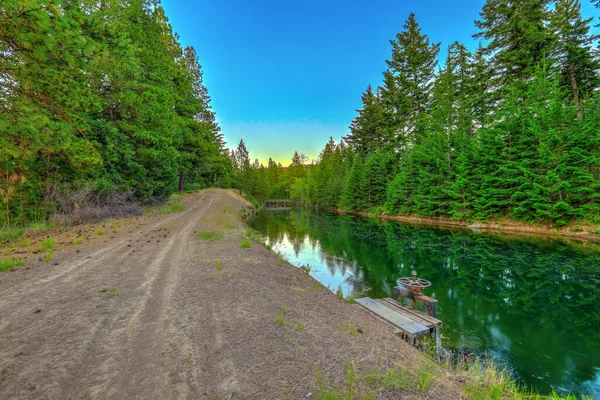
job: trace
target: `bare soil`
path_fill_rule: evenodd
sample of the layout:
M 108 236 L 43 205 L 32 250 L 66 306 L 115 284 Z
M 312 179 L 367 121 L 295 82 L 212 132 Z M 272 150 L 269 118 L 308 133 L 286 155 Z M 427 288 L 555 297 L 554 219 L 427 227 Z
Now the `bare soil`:
M 180 399 L 245 399 L 314 398 L 318 390 L 313 371 L 319 371 L 328 387 L 339 387 L 344 381 L 344 364 L 351 361 L 360 370 L 382 369 L 399 364 L 411 369 L 423 361 L 424 355 L 395 336 L 392 328 L 358 306 L 346 303 L 305 273 L 256 243 L 249 248 L 240 248 L 244 226 L 238 210 L 249 205 L 232 191 L 212 189 L 184 197 L 182 211 L 124 221 L 119 227 L 108 226 L 104 235 L 94 235 L 96 227 L 76 228 L 85 231 L 63 232 L 51 263 L 40 261 L 31 253 L 25 266 L 0 275 L 0 399 Z M 459 398 L 458 384 L 442 370 L 430 389 L 424 393 L 414 390 L 378 392 L 378 398 Z M 202 231 L 223 231 L 224 237 L 214 241 L 203 240 L 195 234 Z M 82 246 L 71 245 L 73 235 L 79 234 L 90 237 Z

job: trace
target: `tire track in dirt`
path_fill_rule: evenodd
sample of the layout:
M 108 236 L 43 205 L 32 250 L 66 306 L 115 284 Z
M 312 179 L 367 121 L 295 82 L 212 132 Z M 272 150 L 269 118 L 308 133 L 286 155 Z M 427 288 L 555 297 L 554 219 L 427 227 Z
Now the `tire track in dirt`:
M 150 264 L 146 272 L 146 279 L 140 287 L 144 295 L 124 313 L 128 318 L 127 324 L 119 329 L 113 329 L 104 340 L 104 356 L 109 355 L 94 374 L 96 380 L 100 381 L 100 385 L 95 385 L 89 393 L 91 397 L 100 397 L 104 392 L 108 398 L 118 395 L 129 395 L 133 397 L 155 396 L 167 387 L 164 376 L 162 381 L 149 374 L 140 373 L 135 376 L 123 376 L 119 371 L 128 370 L 140 371 L 151 370 L 159 370 L 165 367 L 163 354 L 174 349 L 169 344 L 173 336 L 179 337 L 176 332 L 168 329 L 173 319 L 169 300 L 179 281 L 180 262 L 183 251 L 188 245 L 189 238 L 194 227 L 213 201 L 212 197 L 203 209 L 194 213 L 194 218 L 190 218 L 182 229 L 178 231 L 160 251 Z M 126 355 L 120 354 L 118 343 L 127 343 Z M 91 364 L 83 360 L 82 364 Z
M 24 392 L 12 392 L 16 396 L 29 397 L 38 386 L 44 387 L 43 395 L 60 398 L 68 394 L 56 389 L 67 386 L 59 383 L 61 375 L 70 375 L 68 371 L 76 368 L 79 363 L 72 358 L 83 348 L 92 353 L 97 351 L 97 345 L 105 340 L 97 336 L 111 331 L 110 327 L 121 326 L 124 319 L 132 315 L 129 307 L 107 309 L 105 316 L 91 315 L 97 321 L 90 323 L 90 307 L 80 311 L 77 304 L 72 305 L 74 312 L 65 312 L 65 307 L 48 307 L 54 303 L 67 303 L 74 298 L 81 297 L 81 292 L 87 292 L 89 298 L 90 291 L 95 294 L 108 282 L 114 283 L 112 287 L 120 287 L 114 277 L 119 275 L 124 264 L 142 266 L 146 272 L 137 271 L 126 279 L 128 290 L 142 292 L 151 289 L 149 285 L 156 276 L 161 263 L 175 242 L 189 233 L 195 219 L 188 216 L 196 213 L 198 206 L 194 203 L 188 211 L 154 223 L 135 232 L 130 238 L 142 238 L 163 225 L 185 221 L 188 229 L 184 232 L 177 232 L 166 242 L 159 246 L 145 242 L 137 253 L 131 253 L 125 242 L 90 252 L 90 256 L 81 255 L 78 259 L 35 280 L 27 281 L 6 291 L 0 300 L 0 312 L 2 323 L 0 334 L 3 338 L 0 348 L 0 390 L 9 374 L 18 382 L 20 377 L 40 377 Z M 57 330 L 63 329 L 67 324 L 74 326 L 65 341 L 47 340 Z M 18 357 L 26 358 L 34 354 L 44 356 L 40 362 L 29 365 L 18 362 Z M 32 310 L 39 306 L 44 310 L 43 318 Z M 151 262 L 157 252 L 162 255 L 157 262 Z M 7 372 L 13 369 L 20 369 L 18 376 Z M 148 291 L 145 302 L 152 299 L 152 293 Z M 143 283 L 134 282 L 146 277 Z M 23 302 L 30 306 L 23 310 Z M 12 308 L 16 308 L 15 312 L 7 314 Z M 60 321 L 61 325 L 57 324 L 51 321 Z M 54 371 L 49 374 L 43 371 Z
M 253 398 L 262 399 L 291 398 L 304 399 L 315 394 L 314 372 L 317 368 L 328 382 L 336 386 L 344 376 L 344 365 L 349 362 L 385 369 L 400 363 L 408 367 L 422 360 L 416 352 L 395 336 L 387 326 L 365 311 L 342 301 L 303 272 L 278 259 L 275 255 L 256 243 L 247 248 L 239 247 L 244 230 L 236 211 L 249 205 L 232 191 L 212 189 L 184 197 L 184 210 L 175 214 L 155 216 L 124 240 L 89 245 L 78 254 L 55 254 L 58 265 L 24 269 L 13 287 L 0 280 L 0 399 L 146 399 Z M 451 398 L 457 392 L 447 381 L 416 398 Z M 196 230 L 221 230 L 226 235 L 212 243 L 193 236 Z M 415 392 L 378 393 L 381 398 L 414 398 Z M 349 335 L 345 326 L 360 326 L 365 333 Z M 120 290 L 120 295 L 110 298 L 99 289 Z M 215 268 L 215 260 L 222 262 L 222 268 Z M 282 312 L 286 322 L 277 320 Z

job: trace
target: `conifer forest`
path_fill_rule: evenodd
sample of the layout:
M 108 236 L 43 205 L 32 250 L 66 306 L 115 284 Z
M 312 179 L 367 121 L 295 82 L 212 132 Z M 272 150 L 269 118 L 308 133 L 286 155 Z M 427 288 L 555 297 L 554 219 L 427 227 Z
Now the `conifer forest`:
M 391 52 L 379 86 L 367 87 L 348 134 L 338 143 L 330 139 L 312 164 L 296 152 L 288 168 L 270 159 L 267 166 L 252 160 L 242 139 L 236 149 L 228 151 L 213 110 L 195 49 L 181 46 L 159 2 L 152 0 L 119 1 L 5 0 L 0 7 L 0 194 L 3 204 L 0 219 L 9 224 L 23 223 L 47 216 L 56 188 L 85 188 L 100 193 L 128 193 L 140 202 L 167 197 L 171 192 L 212 186 L 231 187 L 259 198 L 290 198 L 308 206 L 476 221 L 506 219 L 562 226 L 600 221 L 600 61 L 597 36 L 590 32 L 599 19 L 582 17 L 578 0 L 487 0 L 472 30 L 480 46 L 472 51 L 456 41 L 444 50 L 422 31 L 414 14 L 409 15 L 396 37 L 390 40 Z
M 0 5 L 0 196 L 3 202 L 0 220 L 11 225 L 44 219 L 50 209 L 49 199 L 55 191 L 75 190 L 84 187 L 103 198 L 114 192 L 129 193 L 134 200 L 143 201 L 167 196 L 178 189 L 226 184 L 231 166 L 203 78 L 203 74 L 194 47 L 182 48 L 165 15 L 163 8 L 155 0 L 105 0 L 101 1 L 37 0 L 5 0 Z
M 391 52 L 380 86 L 367 88 L 362 96 L 362 105 L 350 126 L 350 132 L 339 144 L 330 139 L 314 164 L 303 168 L 296 153 L 287 172 L 277 175 L 277 164 L 271 163 L 263 169 L 253 191 L 260 195 L 269 184 L 274 193 L 270 197 L 279 197 L 284 193 L 307 205 L 326 208 L 487 221 L 501 218 L 562 226 L 578 221 L 597 223 L 600 219 L 600 111 L 598 38 L 589 31 L 597 21 L 583 18 L 577 0 L 523 0 L 517 1 L 487 0 L 475 25 L 475 36 L 482 44 L 473 52 L 457 41 L 444 50 L 421 30 L 414 14 L 409 16 L 400 32 L 391 42 Z M 443 64 L 438 61 L 440 50 L 446 52 Z

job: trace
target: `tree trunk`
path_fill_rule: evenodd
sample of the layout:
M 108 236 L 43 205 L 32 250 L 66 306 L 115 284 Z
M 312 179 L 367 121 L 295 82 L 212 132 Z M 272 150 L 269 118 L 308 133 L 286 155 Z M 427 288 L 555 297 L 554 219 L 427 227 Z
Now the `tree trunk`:
M 573 96 L 573 99 L 576 105 L 577 109 L 577 116 L 580 120 L 583 116 L 581 108 L 581 102 L 578 91 L 574 62 L 569 64 L 570 84 Z
M 179 178 L 178 190 L 179 192 L 183 192 L 184 188 L 184 175 L 183 171 L 180 171 Z

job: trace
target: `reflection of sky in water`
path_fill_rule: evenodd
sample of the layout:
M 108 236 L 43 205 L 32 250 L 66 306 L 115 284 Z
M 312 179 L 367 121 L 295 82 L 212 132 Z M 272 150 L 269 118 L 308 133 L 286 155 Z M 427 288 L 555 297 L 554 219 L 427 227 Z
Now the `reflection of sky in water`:
M 308 234 L 304 239 L 303 244 L 299 249 L 295 249 L 287 234 L 284 234 L 282 239 L 273 243 L 267 240 L 274 250 L 284 256 L 286 260 L 293 265 L 298 267 L 307 265 L 311 266 L 310 275 L 335 293 L 341 285 L 345 298 L 353 292 L 353 286 L 348 284 L 348 278 L 353 276 L 353 271 L 349 268 L 337 268 L 335 264 L 343 263 L 345 262 L 337 257 L 334 264 L 325 258 L 319 240 L 313 245 L 309 240 Z

